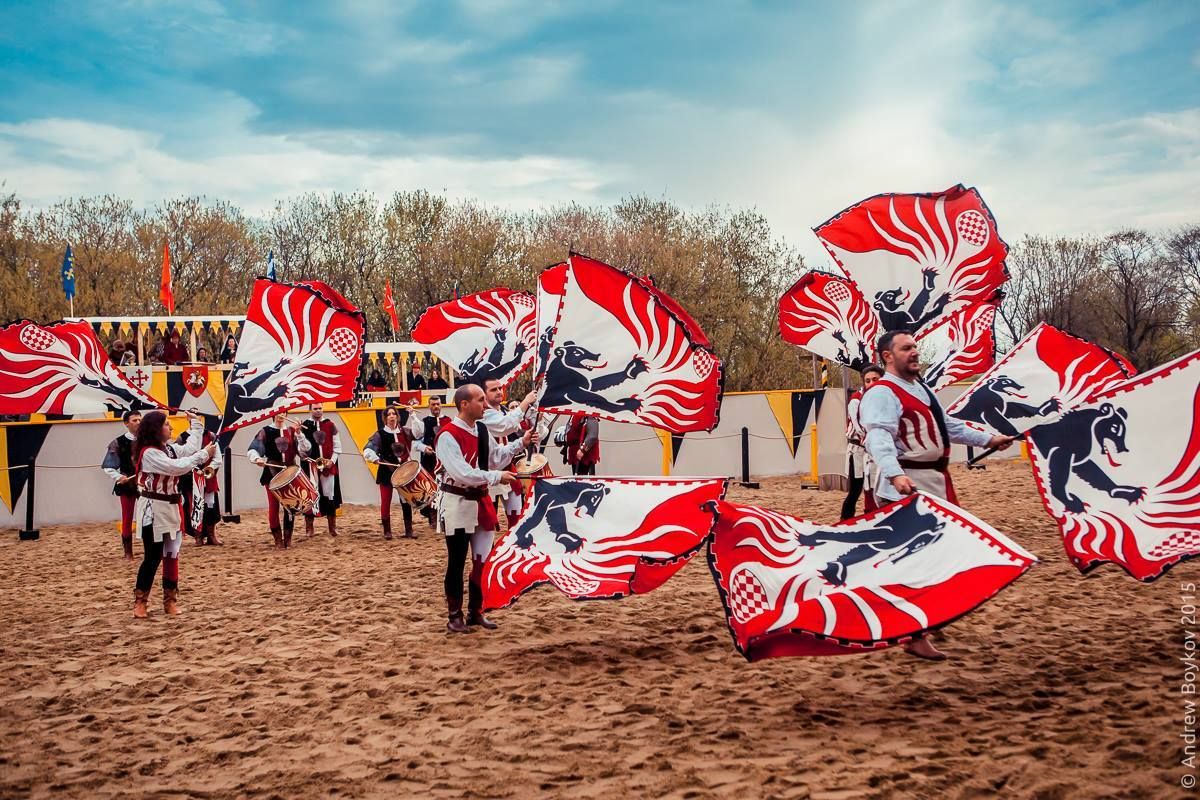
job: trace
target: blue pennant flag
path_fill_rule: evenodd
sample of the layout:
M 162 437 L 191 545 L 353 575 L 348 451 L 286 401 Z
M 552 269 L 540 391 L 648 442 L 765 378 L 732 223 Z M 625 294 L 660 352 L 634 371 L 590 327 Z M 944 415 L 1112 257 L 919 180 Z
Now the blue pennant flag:
M 61 274 L 64 294 L 69 301 L 73 300 L 76 293 L 75 284 L 75 280 L 74 261 L 71 247 L 68 243 L 63 259 L 61 269 Z
M 267 278 L 272 281 L 276 281 L 277 279 L 275 264 L 273 256 L 273 250 L 269 250 L 267 266 Z

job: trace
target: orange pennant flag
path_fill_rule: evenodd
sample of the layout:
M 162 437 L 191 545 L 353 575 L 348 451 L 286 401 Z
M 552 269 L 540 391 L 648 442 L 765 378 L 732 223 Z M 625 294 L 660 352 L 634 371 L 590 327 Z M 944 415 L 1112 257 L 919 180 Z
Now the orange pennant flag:
M 161 280 L 160 285 L 160 299 L 170 316 L 174 314 L 175 300 L 174 300 L 168 244 L 164 241 L 163 250 L 163 256 Z
M 398 314 L 395 304 L 390 280 L 386 281 L 383 306 L 390 316 L 393 332 L 398 332 L 399 326 Z

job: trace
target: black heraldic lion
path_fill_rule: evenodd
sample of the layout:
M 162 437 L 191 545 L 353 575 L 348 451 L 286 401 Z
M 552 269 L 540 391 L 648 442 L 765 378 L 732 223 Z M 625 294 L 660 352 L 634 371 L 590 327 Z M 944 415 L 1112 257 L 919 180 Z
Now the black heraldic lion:
M 922 288 L 907 309 L 903 305 L 911 294 L 902 288 L 892 289 L 877 293 L 873 304 L 882 325 L 882 330 L 903 330 L 912 333 L 941 314 L 951 299 L 950 293 L 944 291 L 927 311 L 938 272 L 930 267 L 922 270 L 923 283 Z
M 887 560 L 895 564 L 940 540 L 945 523 L 934 514 L 919 512 L 914 501 L 892 514 L 885 524 L 864 530 L 818 530 L 811 534 L 798 534 L 796 540 L 801 545 L 814 548 L 832 541 L 856 545 L 820 569 L 819 574 L 833 586 L 845 586 L 848 568 L 877 555 L 892 552 Z
M 557 542 L 561 544 L 567 553 L 577 553 L 583 546 L 583 539 L 569 530 L 567 511 L 572 508 L 574 517 L 580 517 L 584 514 L 594 517 L 603 499 L 611 492 L 610 488 L 599 483 L 572 481 L 557 483 L 537 481 L 534 488 L 533 504 L 527 516 L 521 522 L 515 533 L 517 546 L 527 550 L 533 546 L 533 530 L 544 521 Z
M 1093 445 L 1099 445 L 1099 455 L 1104 455 L 1113 466 L 1118 465 L 1112 455 L 1127 453 L 1126 430 L 1127 410 L 1103 402 L 1099 409 L 1081 409 L 1069 412 L 1057 423 L 1034 428 L 1030 433 L 1033 443 L 1046 458 L 1051 495 L 1061 503 L 1069 513 L 1081 513 L 1086 509 L 1083 501 L 1068 489 L 1072 476 L 1113 498 L 1122 499 L 1131 504 L 1139 502 L 1145 496 L 1145 488 L 1118 485 L 1092 457 Z
M 635 356 L 622 370 L 590 378 L 588 373 L 608 366 L 606 362 L 600 362 L 600 355 L 569 341 L 553 349 L 553 357 L 546 369 L 546 386 L 541 405 L 549 407 L 567 405 L 572 403 L 590 406 L 612 414 L 624 411 L 635 412 L 641 407 L 641 402 L 635 395 L 614 401 L 598 393 L 634 379 L 648 370 L 645 360 Z
M 1051 398 L 1038 407 L 1016 401 L 1026 397 L 1020 393 L 1025 387 L 1011 378 L 1003 375 L 989 379 L 976 388 L 962 408 L 953 415 L 959 418 L 983 424 L 1005 436 L 1019 436 L 1021 432 L 1014 425 L 1011 420 L 1046 416 L 1059 410 L 1060 404 L 1056 398 Z

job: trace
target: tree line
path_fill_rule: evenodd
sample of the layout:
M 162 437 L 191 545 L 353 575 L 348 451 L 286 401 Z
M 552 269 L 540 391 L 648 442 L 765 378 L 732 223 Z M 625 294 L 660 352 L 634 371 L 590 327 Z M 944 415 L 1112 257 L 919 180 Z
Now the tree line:
M 639 274 L 649 274 L 696 317 L 725 363 L 728 390 L 805 387 L 814 381 L 808 356 L 779 339 L 777 300 L 807 268 L 801 255 L 755 211 L 713 207 L 689 212 L 662 198 L 631 197 L 610 207 L 561 206 L 519 213 L 419 190 L 396 193 L 384 201 L 369 193 L 312 193 L 280 201 L 265 215 L 252 217 L 228 202 L 195 197 L 171 199 L 146 210 L 116 196 L 67 199 L 47 208 L 23 210 L 16 194 L 0 195 L 0 319 L 55 320 L 68 314 L 59 278 L 63 252 L 70 242 L 76 265 L 77 316 L 134 316 L 163 314 L 158 298 L 162 243 L 170 248 L 177 314 L 242 314 L 255 276 L 265 273 L 267 251 L 273 251 L 279 280 L 321 279 L 331 284 L 366 313 L 370 339 L 391 339 L 391 325 L 381 304 L 385 279 L 392 282 L 403 339 L 426 307 L 460 294 L 500 286 L 533 291 L 538 272 L 575 250 Z M 998 317 L 1002 340 L 1016 340 L 1041 319 L 1117 350 L 1143 369 L 1197 346 L 1197 321 L 1200 317 L 1200 225 L 1160 235 L 1128 230 L 1105 238 L 1027 238 L 1014 245 L 1008 261 L 1013 278 Z

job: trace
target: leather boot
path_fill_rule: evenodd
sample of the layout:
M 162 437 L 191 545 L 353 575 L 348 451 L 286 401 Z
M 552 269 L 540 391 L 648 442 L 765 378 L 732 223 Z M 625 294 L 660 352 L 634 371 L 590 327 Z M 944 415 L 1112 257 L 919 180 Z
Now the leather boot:
M 146 619 L 148 616 L 147 604 L 148 592 L 146 591 L 135 589 L 134 594 L 135 599 L 133 617 L 140 619 Z
M 390 541 L 393 537 L 390 518 L 384 518 L 381 520 L 383 531 L 383 538 Z
M 305 534 L 306 538 L 311 538 L 314 533 L 315 519 L 313 515 L 305 515 L 304 519 L 305 521 Z
M 498 624 L 486 618 L 481 611 L 471 611 L 466 619 L 469 626 L 478 626 L 486 630 L 494 630 L 498 628 Z
M 283 546 L 285 549 L 290 548 L 294 530 L 294 517 L 286 517 L 283 522 Z
M 411 505 L 405 504 L 402 508 L 404 531 L 404 538 L 416 538 L 413 527 L 413 517 Z
M 332 512 L 326 517 L 327 521 L 328 532 L 330 536 L 335 538 L 337 537 L 336 516 L 336 512 Z
M 128 537 L 122 537 L 122 545 L 125 560 L 133 560 L 133 542 L 132 535 Z
M 168 615 L 178 615 L 180 612 L 178 605 L 178 589 L 163 589 L 163 602 L 164 612 Z
M 462 599 L 447 597 L 448 615 L 447 629 L 448 633 L 469 633 L 470 630 L 464 619 L 462 611 Z
M 284 546 L 281 529 L 279 528 L 271 528 L 271 532 L 274 540 L 275 547 L 281 550 Z
M 223 546 L 224 542 L 219 537 L 216 532 L 216 522 L 208 524 L 207 529 L 207 543 L 210 545 L 219 546 Z

